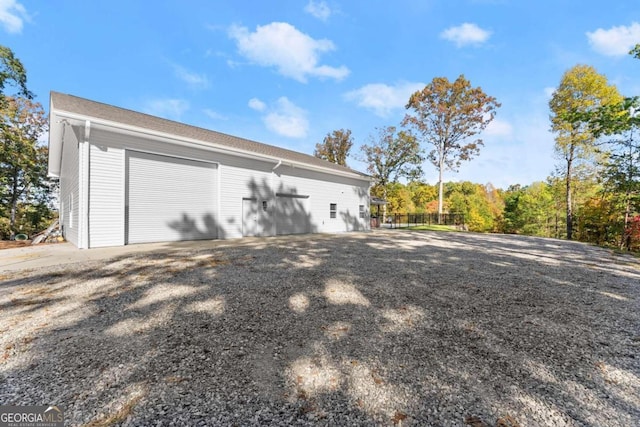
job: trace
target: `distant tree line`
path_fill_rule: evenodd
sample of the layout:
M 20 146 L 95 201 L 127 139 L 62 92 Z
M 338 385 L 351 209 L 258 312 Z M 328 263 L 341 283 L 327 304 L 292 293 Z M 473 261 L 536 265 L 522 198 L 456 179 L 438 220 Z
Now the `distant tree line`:
M 376 135 L 370 137 L 368 143 L 361 146 L 361 153 L 355 157 L 366 163 L 368 172 L 376 182 L 372 192 L 379 197 L 386 199 L 391 186 L 398 184 L 400 180 L 418 180 L 423 174 L 422 165 L 427 158 L 439 172 L 438 191 L 438 214 L 442 215 L 444 211 L 444 174 L 447 170 L 456 172 L 463 161 L 467 161 L 478 155 L 484 141 L 475 137 L 494 119 L 497 108 L 501 105 L 493 97 L 486 95 L 480 87 L 473 87 L 464 75 L 460 75 L 453 83 L 443 76 L 435 78 L 421 90 L 417 91 L 411 95 L 406 105 L 407 113 L 400 124 L 400 128 L 392 125 L 378 128 Z M 350 150 L 353 144 L 350 130 L 341 129 L 328 134 L 321 143 L 316 145 L 314 156 L 345 166 Z
M 555 135 L 556 168 L 545 181 L 499 189 L 487 184 L 444 182 L 443 171 L 457 171 L 461 162 L 470 160 L 479 154 L 483 141 L 477 137 L 493 119 L 500 104 L 478 88 L 473 88 L 462 75 L 453 83 L 444 78 L 436 78 L 422 90 L 412 94 L 406 106 L 408 112 L 399 128 L 392 126 L 380 128 L 354 157 L 364 162 L 375 183 L 371 195 L 387 200 L 386 213 L 464 213 L 468 228 L 473 231 L 513 233 L 577 240 L 622 248 L 640 250 L 640 97 L 623 95 L 590 65 L 577 65 L 566 71 L 550 99 L 550 129 Z M 338 135 L 349 135 L 349 144 L 340 144 L 340 164 L 345 165 L 352 143 L 350 131 L 340 130 L 340 134 L 330 134 L 317 146 L 316 155 L 329 160 L 321 148 L 337 146 L 329 143 Z M 438 184 L 432 185 L 421 181 L 425 160 L 429 160 L 439 172 Z M 628 53 L 640 60 L 640 43 Z

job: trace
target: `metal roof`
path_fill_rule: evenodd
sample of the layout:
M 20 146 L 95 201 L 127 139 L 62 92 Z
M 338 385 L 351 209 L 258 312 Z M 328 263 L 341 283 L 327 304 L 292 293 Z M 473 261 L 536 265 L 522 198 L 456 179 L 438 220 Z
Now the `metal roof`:
M 194 140 L 226 147 L 232 150 L 238 150 L 272 158 L 287 162 L 294 162 L 299 165 L 325 169 L 343 174 L 353 174 L 360 178 L 367 178 L 368 175 L 347 167 L 342 166 L 305 154 L 275 146 L 261 143 L 190 125 L 98 102 L 67 94 L 51 91 L 51 114 L 66 112 L 84 117 L 97 119 L 166 134 L 176 137 Z

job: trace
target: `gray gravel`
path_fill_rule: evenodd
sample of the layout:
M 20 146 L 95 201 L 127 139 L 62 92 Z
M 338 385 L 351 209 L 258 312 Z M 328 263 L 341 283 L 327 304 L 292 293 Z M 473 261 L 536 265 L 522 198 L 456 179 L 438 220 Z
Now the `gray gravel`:
M 209 248 L 164 250 L 114 259 L 4 275 L 0 287 L 0 404 L 57 404 L 65 410 L 68 425 L 383 425 L 640 426 L 640 267 L 637 259 L 578 243 L 514 236 L 394 231 L 370 233 L 258 239 L 230 242 L 212 242 Z

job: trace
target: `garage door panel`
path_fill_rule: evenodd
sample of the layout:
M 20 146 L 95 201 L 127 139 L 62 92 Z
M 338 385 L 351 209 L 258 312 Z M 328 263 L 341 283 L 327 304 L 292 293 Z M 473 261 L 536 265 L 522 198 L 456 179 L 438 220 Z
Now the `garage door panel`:
M 137 243 L 205 239 L 217 238 L 216 205 L 216 164 L 153 154 L 128 151 L 127 156 L 127 243 Z

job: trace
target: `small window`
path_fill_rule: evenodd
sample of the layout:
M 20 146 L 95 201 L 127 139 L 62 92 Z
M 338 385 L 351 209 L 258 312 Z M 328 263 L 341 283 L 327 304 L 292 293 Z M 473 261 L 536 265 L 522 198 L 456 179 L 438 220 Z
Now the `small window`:
M 267 207 L 268 207 L 267 201 L 262 201 L 262 207 L 263 211 L 267 212 L 265 211 L 267 211 Z
M 363 205 L 359 205 L 359 217 L 362 219 L 366 218 L 365 217 L 365 206 Z
M 330 218 L 334 219 L 337 218 L 337 204 L 333 203 L 331 203 L 330 206 Z

